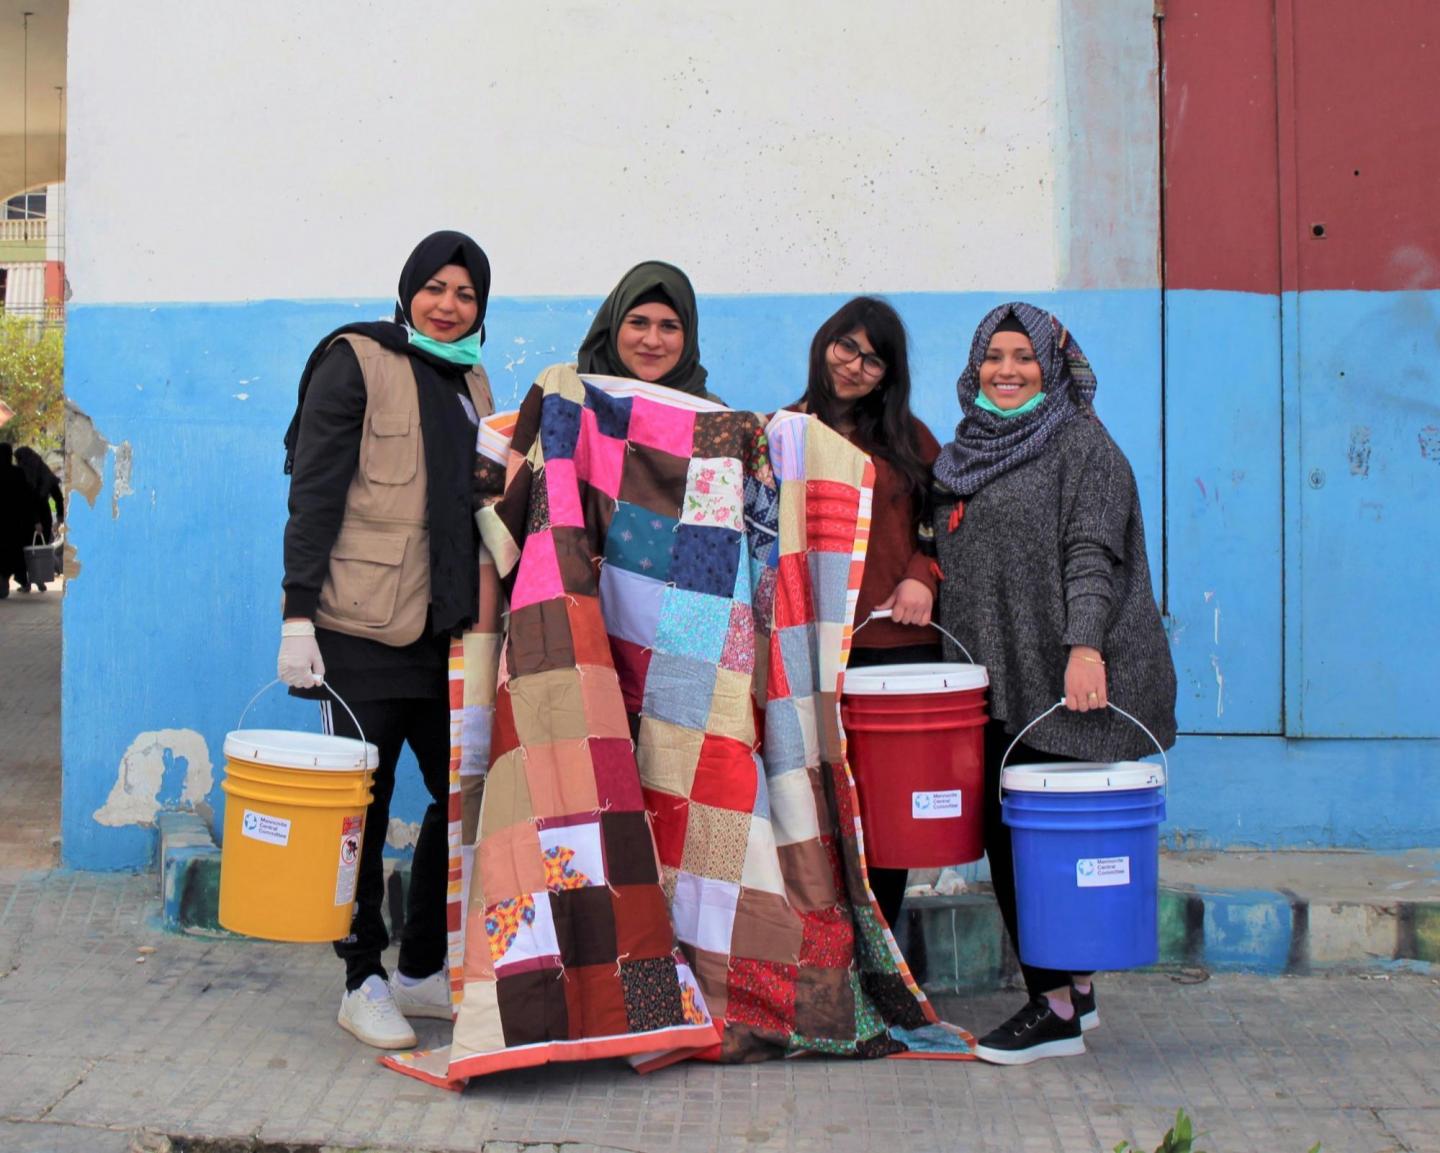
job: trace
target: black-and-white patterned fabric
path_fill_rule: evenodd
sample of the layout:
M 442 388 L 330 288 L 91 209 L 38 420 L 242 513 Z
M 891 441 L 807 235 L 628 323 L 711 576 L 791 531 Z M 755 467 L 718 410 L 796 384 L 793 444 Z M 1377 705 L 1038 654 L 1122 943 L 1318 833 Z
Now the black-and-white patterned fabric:
M 953 441 L 942 448 L 932 473 L 943 490 L 965 499 L 992 480 L 1040 454 L 1059 428 L 1077 416 L 1090 413 L 1096 388 L 1095 374 L 1077 342 L 1053 314 L 1024 302 L 1012 302 L 996 307 L 980 323 L 972 341 L 968 363 L 956 384 L 962 415 Z M 1044 400 L 1032 411 L 1008 419 L 978 408 L 979 370 L 996 329 L 1012 314 L 1028 334 L 1042 373 Z

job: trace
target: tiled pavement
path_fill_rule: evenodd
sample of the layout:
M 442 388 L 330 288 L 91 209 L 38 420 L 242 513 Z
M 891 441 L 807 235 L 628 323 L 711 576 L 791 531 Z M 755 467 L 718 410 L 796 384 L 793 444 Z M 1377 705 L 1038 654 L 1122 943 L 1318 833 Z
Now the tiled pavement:
M 388 1072 L 334 1024 L 341 972 L 327 948 L 184 937 L 160 932 L 156 878 L 51 872 L 58 826 L 59 593 L 15 594 L 0 604 L 0 735 L 0 1150 L 27 1153 L 122 1153 L 165 1149 L 167 1137 L 282 1145 L 513 1151 L 522 1146 L 633 1150 L 1044 1151 L 1110 1150 L 1124 1137 L 1153 1149 L 1178 1106 L 1192 1113 L 1210 1151 L 1307 1151 L 1317 1140 L 1334 1153 L 1440 1149 L 1440 980 L 1402 972 L 1302 977 L 1219 976 L 1191 985 L 1162 973 L 1101 978 L 1102 1029 L 1090 1035 L 1088 1055 L 1014 1070 L 953 1063 L 802 1060 L 745 1067 L 681 1066 L 640 1078 L 618 1063 L 555 1066 L 488 1078 L 455 1095 Z M 940 1002 L 945 1015 L 976 1030 L 990 1026 L 1019 1004 L 1014 992 Z M 421 1022 L 422 1043 L 443 1043 L 446 1025 Z
M 1105 976 L 1100 985 L 1102 1028 L 1091 1035 L 1086 1056 L 1013 1069 L 944 1062 L 803 1060 L 737 1067 L 683 1065 L 641 1078 L 619 1063 L 563 1065 L 489 1077 L 453 1094 L 387 1071 L 334 1024 L 341 973 L 328 948 L 181 937 L 159 931 L 154 877 L 10 870 L 0 880 L 0 1149 L 110 1152 L 164 1146 L 160 1135 L 423 1150 L 504 1149 L 537 1144 L 625 1150 L 1043 1151 L 1109 1150 L 1124 1137 L 1153 1148 L 1179 1106 L 1195 1117 L 1206 1150 L 1304 1151 L 1318 1141 L 1335 1153 L 1440 1149 L 1440 980 L 1412 973 L 1292 977 L 1219 976 L 1190 985 L 1165 974 Z M 973 1028 L 985 1028 L 1018 1004 L 1014 992 L 940 1003 L 947 1016 Z M 441 1042 L 448 1026 L 422 1021 L 422 1043 Z

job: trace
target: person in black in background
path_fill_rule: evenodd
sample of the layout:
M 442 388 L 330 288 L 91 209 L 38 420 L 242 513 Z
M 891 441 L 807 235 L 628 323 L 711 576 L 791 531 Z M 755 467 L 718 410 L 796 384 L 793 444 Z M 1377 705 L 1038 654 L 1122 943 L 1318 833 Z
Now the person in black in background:
M 64 495 L 59 479 L 35 450 L 27 446 L 14 450 L 15 463 L 24 476 L 35 498 L 44 543 L 52 543 L 54 539 L 54 526 L 64 522 Z M 30 583 L 27 576 L 21 583 L 21 591 L 29 591 Z M 46 591 L 46 584 L 37 580 L 34 583 L 40 592 Z
M 29 589 L 23 549 L 31 543 L 41 520 L 38 502 L 22 471 L 13 461 L 14 449 L 9 443 L 0 443 L 0 598 L 8 597 L 10 580 L 13 575 L 25 591 Z

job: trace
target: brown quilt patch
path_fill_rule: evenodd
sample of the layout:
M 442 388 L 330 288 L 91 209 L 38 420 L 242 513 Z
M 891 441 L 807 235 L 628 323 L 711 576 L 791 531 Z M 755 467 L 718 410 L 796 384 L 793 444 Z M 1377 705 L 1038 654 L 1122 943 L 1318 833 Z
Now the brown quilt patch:
M 514 1046 L 569 1039 L 570 1034 L 567 998 L 560 970 L 541 969 L 499 977 L 497 983 L 498 1001 L 506 1046 Z
M 655 885 L 659 880 L 653 838 L 644 812 L 605 812 L 599 817 L 607 878 L 612 885 Z
M 802 949 L 805 925 L 802 919 L 782 896 L 742 887 L 737 905 L 732 934 L 732 952 L 737 955 L 790 964 L 798 963 Z
M 855 1004 L 848 965 L 842 968 L 823 968 L 807 967 L 799 969 L 795 997 L 795 1031 L 806 1037 L 844 1037 L 853 1035 L 855 1030 Z
M 642 506 L 650 510 L 676 519 L 680 517 L 690 460 L 678 457 L 649 446 L 631 443 L 628 448 L 619 499 Z
M 565 990 L 571 1039 L 608 1036 L 624 1032 L 628 1023 L 622 982 L 617 973 L 617 966 L 612 962 L 602 965 L 566 967 L 563 983 Z
M 597 965 L 608 962 L 613 965 L 618 954 L 614 913 L 609 889 L 601 885 L 549 893 L 557 940 L 564 965 Z
M 671 956 L 675 942 L 669 923 L 669 908 L 662 891 L 657 884 L 616 885 L 612 897 L 617 943 L 621 959 L 628 960 Z
M 505 648 L 509 674 L 514 677 L 572 667 L 577 663 L 569 619 L 564 603 L 551 600 L 528 605 L 512 611 L 510 642 Z
M 789 898 L 794 906 L 802 912 L 832 905 L 839 899 L 834 880 L 833 866 L 829 855 L 818 838 L 778 847 L 778 851 Z

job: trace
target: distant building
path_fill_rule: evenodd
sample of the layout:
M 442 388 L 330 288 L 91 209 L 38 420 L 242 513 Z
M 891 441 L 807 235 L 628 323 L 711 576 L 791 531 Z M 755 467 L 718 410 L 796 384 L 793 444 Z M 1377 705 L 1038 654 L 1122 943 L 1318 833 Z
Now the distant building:
M 0 309 L 12 315 L 30 316 L 51 323 L 63 323 L 65 290 L 64 241 L 65 229 L 65 184 L 61 182 L 42 185 L 8 196 L 0 207 Z

